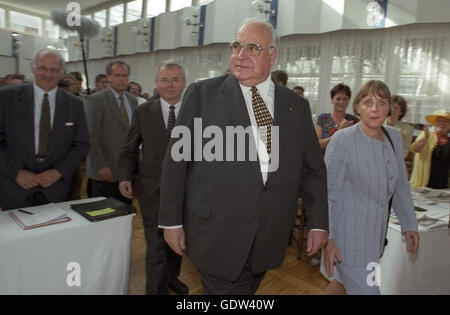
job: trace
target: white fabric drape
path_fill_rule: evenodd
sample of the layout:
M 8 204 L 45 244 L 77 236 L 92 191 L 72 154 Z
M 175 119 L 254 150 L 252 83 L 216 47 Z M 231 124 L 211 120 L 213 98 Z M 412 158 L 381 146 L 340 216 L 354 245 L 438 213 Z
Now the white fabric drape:
M 450 23 L 434 23 L 432 24 L 416 24 L 390 28 L 370 30 L 342 30 L 323 34 L 301 35 L 293 35 L 281 38 L 278 57 L 274 69 L 285 69 L 289 75 L 288 87 L 303 86 L 306 90 L 305 95 L 310 101 L 313 113 L 331 112 L 330 91 L 335 84 L 342 82 L 350 86 L 354 96 L 365 81 L 378 78 L 388 84 L 392 94 L 402 95 L 408 101 L 408 112 L 403 121 L 425 123 L 424 116 L 440 108 L 450 109 Z M 130 64 L 132 69 L 131 80 L 141 83 L 144 91 L 151 92 L 154 88 L 155 70 L 158 64 L 167 59 L 176 59 L 186 68 L 188 84 L 203 79 L 221 75 L 227 70 L 229 54 L 228 44 L 215 44 L 209 46 L 161 51 L 151 53 L 115 57 Z M 96 74 L 104 72 L 105 65 L 111 59 L 89 60 L 88 64 L 91 87 Z M 67 65 L 70 70 L 82 71 L 82 64 L 78 62 Z M 347 112 L 352 112 L 351 104 Z

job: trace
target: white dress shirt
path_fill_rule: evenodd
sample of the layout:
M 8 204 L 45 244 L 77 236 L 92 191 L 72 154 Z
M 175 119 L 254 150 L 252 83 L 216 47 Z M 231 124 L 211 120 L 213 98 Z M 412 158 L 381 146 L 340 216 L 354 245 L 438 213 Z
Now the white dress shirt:
M 178 115 L 181 105 L 181 98 L 179 102 L 173 105 L 171 105 L 167 102 L 164 99 L 160 98 L 161 108 L 162 113 L 166 128 L 167 128 L 168 124 L 169 113 L 170 111 L 170 106 L 175 106 L 175 117 L 178 117 Z
M 34 95 L 34 123 L 35 145 L 35 153 L 38 154 L 39 146 L 39 137 L 40 123 L 42 108 L 42 103 L 44 99 L 44 94 L 47 93 L 50 106 L 51 127 L 53 127 L 53 123 L 56 103 L 56 98 L 57 86 L 52 90 L 48 92 L 44 91 L 40 87 L 33 83 Z
M 258 128 L 252 104 L 252 93 L 251 88 L 240 84 L 240 85 L 245 101 L 251 124 L 254 131 L 253 134 L 255 143 L 257 143 L 257 149 L 260 165 L 261 174 L 263 179 L 263 182 L 266 183 L 268 175 L 269 161 L 269 157 L 266 146 L 261 137 L 259 137 L 257 132 L 255 132 Z M 256 86 L 259 94 L 263 100 L 274 121 L 274 105 L 275 89 L 275 85 L 272 80 L 270 74 L 265 81 L 261 83 Z

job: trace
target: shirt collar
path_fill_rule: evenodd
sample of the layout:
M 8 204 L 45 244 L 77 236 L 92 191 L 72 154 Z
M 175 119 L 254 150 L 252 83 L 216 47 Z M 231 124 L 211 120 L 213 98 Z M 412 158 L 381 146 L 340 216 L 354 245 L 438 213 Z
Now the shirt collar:
M 110 89 L 112 92 L 115 98 L 119 101 L 120 94 L 111 87 L 110 88 Z M 122 93 L 122 96 L 126 95 L 124 94 L 126 93 Z M 125 98 L 124 96 L 124 100 L 125 102 Z
M 263 95 L 267 95 L 269 92 L 270 87 L 272 83 L 271 75 L 269 74 L 266 80 L 257 85 L 256 87 L 258 91 L 258 92 L 261 96 Z M 251 87 L 245 86 L 240 83 L 241 88 L 244 93 L 250 91 L 251 93 Z
M 181 98 L 179 102 L 173 105 L 171 105 L 162 98 L 160 98 L 160 101 L 163 106 L 164 107 L 168 109 L 166 110 L 170 110 L 170 106 L 175 106 L 175 110 L 179 109 L 179 108 L 181 105 Z
M 55 99 L 57 90 L 58 88 L 56 87 L 52 90 L 48 92 L 47 92 L 42 89 L 34 82 L 33 84 L 34 92 L 35 97 L 42 98 L 43 98 L 45 93 L 47 93 L 48 94 L 50 98 Z

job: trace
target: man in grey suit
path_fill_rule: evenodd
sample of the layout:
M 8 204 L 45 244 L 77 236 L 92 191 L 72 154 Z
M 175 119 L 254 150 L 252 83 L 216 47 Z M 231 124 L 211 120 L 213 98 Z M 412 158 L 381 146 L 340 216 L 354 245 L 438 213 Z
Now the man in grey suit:
M 296 213 L 299 193 L 308 212 L 308 222 L 311 229 L 308 238 L 308 252 L 311 256 L 327 243 L 328 216 L 325 167 L 313 125 L 308 102 L 290 90 L 275 83 L 269 75 L 277 54 L 277 38 L 272 25 L 262 21 L 249 21 L 242 26 L 231 44 L 230 70 L 232 74 L 194 83 L 186 91 L 181 109 L 163 165 L 161 185 L 161 200 L 159 224 L 164 230 L 165 239 L 175 252 L 182 255 L 185 251 L 200 273 L 205 294 L 254 294 L 268 269 L 275 268 L 282 264 Z M 248 127 L 259 128 L 263 133 L 250 132 L 243 141 L 234 141 L 239 132 L 228 137 L 229 130 L 241 130 Z M 267 166 L 268 156 L 271 161 L 279 161 L 275 167 Z M 186 138 L 191 140 L 191 145 L 180 146 L 180 141 L 185 144 Z M 220 134 L 227 135 L 226 141 L 221 141 Z M 250 156 L 257 150 L 257 159 Z M 180 134 L 184 134 L 180 140 L 174 138 Z M 208 157 L 208 149 L 215 158 Z M 212 150 L 212 141 L 216 144 Z
M 121 61 L 111 61 L 106 67 L 107 75 L 110 87 L 94 94 L 89 97 L 86 105 L 87 109 L 87 116 L 91 146 L 91 150 L 88 155 L 86 165 L 86 173 L 91 182 L 89 196 L 94 197 L 100 196 L 107 197 L 113 197 L 126 203 L 131 205 L 132 199 L 126 198 L 121 195 L 118 189 L 118 165 L 119 157 L 126 140 L 133 113 L 137 105 L 136 97 L 126 91 L 129 82 L 130 68 L 127 64 Z
M 123 196 L 129 198 L 133 197 L 132 182 L 132 173 L 136 164 L 139 160 L 139 149 L 142 143 L 142 158 L 139 169 L 138 191 L 139 201 L 147 244 L 146 263 L 146 273 L 147 279 L 146 294 L 169 294 L 169 289 L 179 294 L 188 294 L 188 287 L 177 279 L 180 273 L 181 257 L 172 251 L 164 241 L 163 234 L 159 228 L 157 222 L 159 210 L 161 169 L 171 132 L 181 105 L 181 98 L 186 85 L 184 69 L 177 63 L 169 60 L 161 64 L 158 68 L 155 82 L 160 92 L 161 98 L 151 102 L 147 102 L 138 106 L 134 114 L 127 141 L 119 160 L 119 189 Z
M 49 202 L 62 202 L 67 200 L 71 184 L 72 173 L 77 169 L 89 150 L 89 142 L 87 126 L 82 101 L 62 90 L 57 88 L 57 84 L 64 70 L 64 62 L 62 58 L 55 50 L 43 49 L 36 54 L 31 65 L 35 80 L 34 84 L 7 87 L 0 89 L 0 206 L 3 210 L 45 204 Z

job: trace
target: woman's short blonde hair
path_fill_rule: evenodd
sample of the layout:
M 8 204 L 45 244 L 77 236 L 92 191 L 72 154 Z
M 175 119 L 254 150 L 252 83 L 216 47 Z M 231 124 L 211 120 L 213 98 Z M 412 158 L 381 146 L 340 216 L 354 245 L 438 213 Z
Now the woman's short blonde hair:
M 355 97 L 352 105 L 354 114 L 359 116 L 358 106 L 361 100 L 370 94 L 378 96 L 384 98 L 388 99 L 390 106 L 392 103 L 392 99 L 390 91 L 388 87 L 384 82 L 377 80 L 371 80 L 366 83 L 363 86 L 358 92 Z

